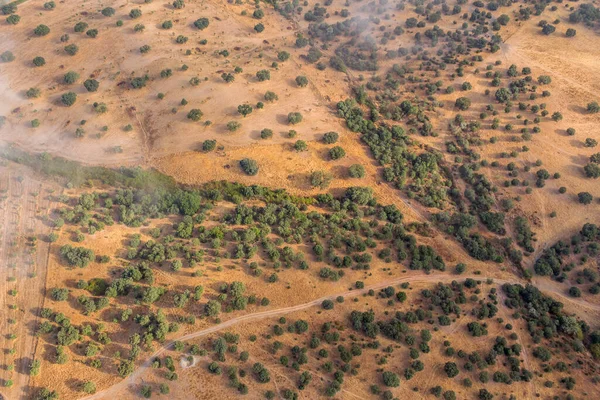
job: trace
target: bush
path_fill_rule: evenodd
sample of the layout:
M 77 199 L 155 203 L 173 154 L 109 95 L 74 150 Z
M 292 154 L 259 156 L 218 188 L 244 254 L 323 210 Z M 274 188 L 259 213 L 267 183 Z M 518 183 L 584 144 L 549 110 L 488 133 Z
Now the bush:
M 74 27 L 74 32 L 78 33 L 83 32 L 87 29 L 89 25 L 87 23 L 83 22 L 78 22 Z
M 400 384 L 400 380 L 398 376 L 394 373 L 389 371 L 385 371 L 384 373 L 383 371 L 383 381 L 386 386 L 391 387 L 398 387 Z
M 187 118 L 195 122 L 200 121 L 203 115 L 202 111 L 199 109 L 193 109 L 189 111 L 187 115 Z
M 326 189 L 329 185 L 333 177 L 330 173 L 323 171 L 315 171 L 311 173 L 310 178 L 310 183 L 312 187 L 317 187 L 321 189 Z
M 76 93 L 72 92 L 67 92 L 61 96 L 61 101 L 63 105 L 67 106 L 71 106 L 76 102 L 77 98 L 77 97 Z
M 277 100 L 278 100 L 278 98 L 277 94 L 271 91 L 267 91 L 264 96 L 264 100 L 268 102 L 273 102 Z
M 194 25 L 197 29 L 202 30 L 206 29 L 209 25 L 209 21 L 208 18 L 198 18 L 194 23 Z
M 332 144 L 337 142 L 339 138 L 339 134 L 336 132 L 328 132 L 323 135 L 323 142 L 327 144 Z
M 129 17 L 132 19 L 136 19 L 142 16 L 142 11 L 139 9 L 132 9 L 129 14 Z
M 254 176 L 259 172 L 259 168 L 258 164 L 255 160 L 247 158 L 240 160 L 240 164 L 239 162 L 241 168 L 247 175 Z
M 6 18 L 6 22 L 9 24 L 14 25 L 18 24 L 20 21 L 20 16 L 16 15 L 17 14 L 13 14 Z
M 202 145 L 202 149 L 203 151 L 208 152 L 214 150 L 216 146 L 216 140 L 205 140 Z
M 331 160 L 337 160 L 342 158 L 346 155 L 345 151 L 342 147 L 338 146 L 335 146 L 329 150 L 329 156 Z
M 270 71 L 268 70 L 259 70 L 256 74 L 257 79 L 261 82 L 263 81 L 270 80 Z
M 463 111 L 468 110 L 471 105 L 471 101 L 469 98 L 465 97 L 459 97 L 455 102 L 455 107 Z
M 64 83 L 68 84 L 72 84 L 76 82 L 79 78 L 80 77 L 79 74 L 73 71 L 70 71 L 66 73 L 63 78 Z
M 306 151 L 308 147 L 306 142 L 302 140 L 299 140 L 294 143 L 294 150 L 298 152 L 305 151 Z
M 349 167 L 348 172 L 350 177 L 355 178 L 363 178 L 365 175 L 365 170 L 363 166 L 359 164 L 354 164 Z
M 105 17 L 110 17 L 115 15 L 115 9 L 111 7 L 106 7 L 101 11 L 102 15 L 107 16 Z
M 43 57 L 39 56 L 37 57 L 35 57 L 32 62 L 33 62 L 34 66 L 39 67 L 44 66 L 46 63 L 45 59 Z
M 308 78 L 305 76 L 297 76 L 295 80 L 297 85 L 300 87 L 306 87 L 308 84 Z
M 588 205 L 592 202 L 593 198 L 593 196 L 588 192 L 582 192 L 578 193 L 578 199 L 579 203 L 586 205 Z
M 99 83 L 97 80 L 93 79 L 87 79 L 83 84 L 87 91 L 90 92 L 95 92 L 97 91 L 99 87 Z
M 33 31 L 36 36 L 45 36 L 49 34 L 50 33 L 50 29 L 48 26 L 41 24 L 40 24 Z
M 39 97 L 41 93 L 40 89 L 36 88 L 30 88 L 30 89 L 26 91 L 26 97 L 29 98 L 37 98 Z
M 298 112 L 292 112 L 288 114 L 288 123 L 294 125 L 299 123 L 303 120 L 303 116 Z
M 587 104 L 587 111 L 591 113 L 596 113 L 600 112 L 600 106 L 597 101 L 596 103 L 595 101 Z
M 76 55 L 79 50 L 78 46 L 74 44 L 70 44 L 66 46 L 65 45 L 64 49 L 66 53 L 72 56 Z
M 15 58 L 14 54 L 10 51 L 6 51 L 1 54 L 0 55 L 0 60 L 5 63 L 11 62 L 15 60 Z
M 270 129 L 266 128 L 261 131 L 261 135 L 260 135 L 262 139 L 268 139 L 272 137 L 273 135 L 273 131 Z

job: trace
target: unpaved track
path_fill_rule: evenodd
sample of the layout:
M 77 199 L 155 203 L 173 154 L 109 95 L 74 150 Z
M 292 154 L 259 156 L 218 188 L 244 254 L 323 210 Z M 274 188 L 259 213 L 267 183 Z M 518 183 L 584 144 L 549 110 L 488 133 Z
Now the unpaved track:
M 371 290 L 376 290 L 404 283 L 442 283 L 471 278 L 477 280 L 483 280 L 487 278 L 480 276 L 463 276 L 430 274 L 432 275 L 416 275 L 387 280 L 376 284 L 371 285 L 359 290 L 352 290 L 330 295 L 324 296 L 309 302 L 293 306 L 243 315 L 213 326 L 179 337 L 168 343 L 147 357 L 146 361 L 127 378 L 104 390 L 93 395 L 82 398 L 81 400 L 94 400 L 120 398 L 119 393 L 126 390 L 128 386 L 135 386 L 140 378 L 151 364 L 152 360 L 172 348 L 175 341 L 187 341 L 212 334 L 245 322 L 249 322 L 296 312 L 312 307 L 321 305 L 324 300 L 335 300 L 338 296 L 345 297 L 356 296 L 364 294 Z M 596 311 L 600 311 L 600 307 L 582 300 L 575 300 L 558 293 L 552 292 L 563 299 L 574 303 L 582 307 Z M 493 279 L 493 285 L 499 285 L 507 283 L 516 284 L 526 284 L 526 281 L 515 278 L 515 280 Z

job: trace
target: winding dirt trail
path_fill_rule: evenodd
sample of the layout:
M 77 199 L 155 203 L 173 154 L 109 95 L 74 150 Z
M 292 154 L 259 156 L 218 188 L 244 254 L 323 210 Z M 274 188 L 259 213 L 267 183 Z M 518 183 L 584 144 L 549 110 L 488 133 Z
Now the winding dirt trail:
M 340 296 L 345 297 L 361 295 L 371 290 L 376 290 L 404 283 L 446 283 L 455 280 L 463 280 L 469 278 L 481 280 L 486 278 L 481 276 L 459 276 L 446 274 L 442 276 L 435 274 L 430 275 L 416 275 L 387 280 L 371 285 L 359 290 L 351 290 L 340 293 L 324 296 L 306 303 L 277 309 L 243 315 L 205 329 L 187 334 L 171 341 L 146 358 L 145 362 L 139 367 L 129 377 L 110 387 L 93 395 L 82 398 L 80 400 L 96 400 L 114 398 L 119 398 L 119 392 L 137 384 L 137 381 L 151 365 L 152 360 L 172 348 L 175 341 L 187 341 L 221 331 L 241 323 L 259 320 L 270 317 L 274 317 L 299 311 L 319 305 L 325 300 L 333 300 Z M 583 307 L 600 312 L 600 307 L 582 300 L 571 299 L 552 290 L 552 293 L 563 299 Z M 514 280 L 494 279 L 492 284 L 499 285 L 507 283 L 514 284 L 526 284 L 526 281 L 515 278 Z

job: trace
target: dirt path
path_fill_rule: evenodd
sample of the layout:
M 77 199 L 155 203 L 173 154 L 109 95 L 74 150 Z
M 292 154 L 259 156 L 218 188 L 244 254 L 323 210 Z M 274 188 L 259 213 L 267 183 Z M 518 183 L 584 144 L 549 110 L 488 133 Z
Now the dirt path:
M 345 297 L 361 295 L 371 290 L 378 290 L 390 286 L 398 285 L 402 283 L 444 283 L 459 279 L 473 278 L 471 279 L 481 280 L 482 276 L 463 276 L 447 275 L 441 276 L 434 274 L 430 275 L 417 275 L 387 280 L 358 290 L 351 290 L 340 293 L 324 296 L 306 303 L 272 310 L 243 315 L 205 329 L 182 336 L 171 341 L 149 356 L 143 364 L 132 374 L 127 378 L 107 389 L 90 396 L 82 398 L 81 400 L 94 400 L 114 398 L 120 398 L 119 394 L 121 390 L 125 390 L 130 386 L 136 385 L 138 380 L 151 364 L 152 360 L 172 348 L 175 341 L 183 342 L 212 334 L 242 323 L 260 320 L 265 318 L 274 317 L 303 310 L 320 305 L 325 300 L 335 300 L 338 296 Z M 586 302 L 569 298 L 553 291 L 552 293 L 565 300 L 573 302 L 580 306 L 600 312 L 600 307 Z M 512 280 L 494 279 L 494 285 L 500 285 L 505 283 L 518 284 L 526 284 L 524 280 L 516 279 Z

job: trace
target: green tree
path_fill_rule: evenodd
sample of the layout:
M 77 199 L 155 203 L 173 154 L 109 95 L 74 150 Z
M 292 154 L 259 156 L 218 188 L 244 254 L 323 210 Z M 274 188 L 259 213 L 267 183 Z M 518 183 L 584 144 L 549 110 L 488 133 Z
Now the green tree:
M 50 32 L 50 28 L 47 26 L 43 24 L 39 24 L 33 31 L 36 36 L 45 36 L 49 34 Z
M 76 101 L 77 100 L 77 96 L 76 93 L 72 92 L 66 92 L 68 93 L 64 93 L 61 97 L 61 100 L 62 104 L 69 107 L 73 105 Z
M 253 176 L 258 174 L 259 168 L 258 164 L 255 160 L 247 158 L 245 158 L 240 161 L 240 166 L 243 171 L 248 175 Z
M 242 104 L 237 107 L 237 109 L 238 113 L 245 117 L 253 112 L 253 108 L 251 105 L 247 104 Z
M 187 118 L 195 122 L 200 121 L 203 115 L 202 111 L 199 109 L 192 109 L 188 112 L 187 117 Z

